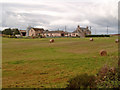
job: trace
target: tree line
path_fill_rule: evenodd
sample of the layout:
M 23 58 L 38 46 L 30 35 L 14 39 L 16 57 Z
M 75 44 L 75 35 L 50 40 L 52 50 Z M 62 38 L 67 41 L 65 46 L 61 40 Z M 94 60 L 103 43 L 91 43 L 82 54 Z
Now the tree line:
M 19 30 L 16 28 L 10 29 L 12 28 L 8 28 L 6 29 L 5 29 L 2 31 L 0 33 L 7 35 L 13 35 L 20 34 Z

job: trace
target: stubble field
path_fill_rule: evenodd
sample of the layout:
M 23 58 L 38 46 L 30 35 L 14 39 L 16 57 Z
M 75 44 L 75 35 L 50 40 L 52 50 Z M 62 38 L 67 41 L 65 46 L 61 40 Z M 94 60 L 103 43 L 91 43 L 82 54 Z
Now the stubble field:
M 94 38 L 93 37 L 94 41 L 90 43 L 89 38 L 55 38 L 55 42 L 53 43 L 49 43 L 49 38 L 28 39 L 21 39 L 3 38 L 2 41 L 2 82 L 3 88 L 12 88 L 16 87 L 23 88 L 65 88 L 69 79 L 77 75 L 85 73 L 91 74 L 95 75 L 101 67 L 105 65 L 106 64 L 110 66 L 117 66 L 118 56 L 118 44 L 114 42 L 117 37 L 102 37 L 100 38 Z M 99 51 L 103 49 L 106 50 L 108 54 L 107 56 L 101 56 L 99 55 Z

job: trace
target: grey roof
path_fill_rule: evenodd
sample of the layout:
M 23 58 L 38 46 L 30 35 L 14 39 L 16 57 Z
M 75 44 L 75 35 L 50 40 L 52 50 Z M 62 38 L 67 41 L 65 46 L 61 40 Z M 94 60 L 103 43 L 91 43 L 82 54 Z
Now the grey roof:
M 31 28 L 34 29 L 36 31 L 42 31 L 40 30 L 44 31 L 44 29 L 42 28 Z
M 77 30 L 76 30 L 71 33 L 77 33 Z
M 81 27 L 79 28 L 83 31 L 88 30 L 87 28 Z M 73 32 L 73 33 L 77 33 L 77 30 L 76 30 L 74 31 Z

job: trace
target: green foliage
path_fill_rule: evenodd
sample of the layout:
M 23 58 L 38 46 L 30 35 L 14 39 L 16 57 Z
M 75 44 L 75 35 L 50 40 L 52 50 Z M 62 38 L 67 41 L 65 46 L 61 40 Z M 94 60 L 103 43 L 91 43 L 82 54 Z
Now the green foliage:
M 88 76 L 87 74 L 83 74 L 75 77 L 71 79 L 68 81 L 69 83 L 67 87 L 68 88 L 97 88 L 95 87 L 100 88 L 120 88 L 120 68 L 116 68 L 112 67 L 111 68 L 106 65 L 105 66 L 101 68 L 97 74 L 97 76 L 92 76 L 94 75 Z
M 11 38 L 18 38 L 16 36 L 10 35 L 2 35 L 2 37 Z
M 86 37 L 110 37 L 110 35 L 86 35 Z
M 119 78 L 120 70 L 118 68 L 114 68 L 114 67 L 111 68 L 105 65 L 105 66 L 101 68 L 97 75 L 97 87 L 102 88 L 119 88 L 120 86 L 120 76 Z
M 9 38 L 16 38 L 18 37 L 14 36 L 10 35 Z
M 95 88 L 96 85 L 95 80 L 96 80 L 94 75 L 83 74 L 78 76 L 77 76 L 73 78 L 68 81 L 69 83 L 67 87 L 68 88 Z
M 16 28 L 12 29 L 11 29 L 14 35 L 19 34 L 20 34 L 19 30 Z
M 3 29 L 2 34 L 8 35 L 12 35 L 13 33 L 11 29 L 9 28 L 4 30 Z
M 14 35 L 15 37 L 16 34 L 20 34 L 19 30 L 16 28 L 13 29 L 9 28 L 4 30 L 3 29 L 2 34 L 9 35 Z
M 10 38 L 9 37 L 11 36 L 9 35 L 2 35 L 2 37 Z

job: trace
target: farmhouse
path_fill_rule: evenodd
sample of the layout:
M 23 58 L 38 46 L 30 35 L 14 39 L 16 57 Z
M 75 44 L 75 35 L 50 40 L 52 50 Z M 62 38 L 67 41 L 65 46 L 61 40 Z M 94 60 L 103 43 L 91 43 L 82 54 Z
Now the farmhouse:
M 42 28 L 31 28 L 29 31 L 29 36 L 37 36 L 43 34 L 44 29 Z
M 58 31 L 50 31 L 46 30 L 44 33 L 45 36 L 48 37 L 64 37 L 67 33 L 66 32 L 57 30 Z
M 42 35 L 44 37 L 59 37 L 70 36 L 74 37 L 78 36 L 81 37 L 85 37 L 85 35 L 90 35 L 91 33 L 91 32 L 88 28 L 88 27 L 85 28 L 81 27 L 78 25 L 77 29 L 71 33 L 72 32 L 67 32 L 60 30 L 53 31 L 45 30 L 42 28 L 36 28 L 30 27 L 28 31 L 28 29 L 26 30 L 18 30 L 20 31 L 20 35 L 23 36 L 37 36 Z
M 63 37 L 67 35 L 68 33 L 63 31 L 57 30 L 58 31 L 53 31 L 45 30 L 42 28 L 31 28 L 29 31 L 25 30 L 19 30 L 21 36 L 38 36 L 41 35 L 45 37 Z M 28 34 L 29 35 L 27 35 L 27 34 Z
M 77 29 L 71 33 L 71 36 L 76 36 L 85 37 L 85 35 L 90 35 L 91 33 L 92 32 L 88 29 L 88 25 L 86 28 L 81 27 L 78 25 Z

